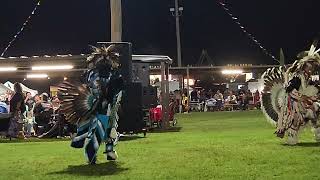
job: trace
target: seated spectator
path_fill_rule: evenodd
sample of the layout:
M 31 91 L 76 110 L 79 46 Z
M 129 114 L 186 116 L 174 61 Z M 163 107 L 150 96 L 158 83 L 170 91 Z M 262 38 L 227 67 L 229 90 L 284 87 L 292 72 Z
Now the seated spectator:
M 231 92 L 230 91 L 228 98 L 227 99 L 227 103 L 230 104 L 237 104 L 237 97 Z
M 190 93 L 191 99 L 191 101 L 198 101 L 198 93 L 196 89 L 192 89 L 194 90 Z
M 213 110 L 216 106 L 217 101 L 213 98 L 209 98 L 211 99 L 206 100 L 205 107 L 204 106 L 204 111 L 207 111 L 212 109 Z
M 41 96 L 41 101 L 39 101 L 39 96 L 36 96 L 35 99 L 36 103 L 33 112 L 34 112 L 35 120 L 37 124 L 36 132 L 38 135 L 44 133 L 44 131 L 48 130 L 50 121 L 51 120 L 51 116 L 53 113 L 52 104 L 48 102 L 48 95 L 45 93 L 44 92 Z M 39 129 L 39 127 L 41 127 L 41 133 Z
M 229 93 L 229 89 L 227 87 L 223 94 L 223 98 L 225 101 L 228 97 Z
M 223 95 L 220 91 L 219 89 L 214 96 L 215 101 L 216 99 L 217 104 L 216 105 L 218 109 L 218 110 L 222 110 L 223 102 Z
M 209 98 L 211 99 L 206 100 L 206 105 L 209 106 L 216 106 L 217 101 L 213 98 Z

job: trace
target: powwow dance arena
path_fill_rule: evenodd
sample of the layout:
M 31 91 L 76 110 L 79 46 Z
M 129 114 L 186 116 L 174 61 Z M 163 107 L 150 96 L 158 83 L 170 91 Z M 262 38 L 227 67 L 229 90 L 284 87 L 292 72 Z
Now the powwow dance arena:
M 62 178 L 70 179 L 90 177 L 103 179 L 109 176 L 117 179 L 121 179 L 129 177 L 138 178 L 136 173 L 144 179 L 154 176 L 154 172 L 158 172 L 157 176 L 161 179 L 167 176 L 156 170 L 163 168 L 166 172 L 175 171 L 170 177 L 174 179 L 182 177 L 190 178 L 207 177 L 223 178 L 228 177 L 235 178 L 242 177 L 255 179 L 280 177 L 289 178 L 296 176 L 317 179 L 317 174 L 312 171 L 287 173 L 282 173 L 292 168 L 313 170 L 317 168 L 315 159 L 319 157 L 317 150 L 319 146 L 318 107 L 318 82 L 310 80 L 312 75 L 317 74 L 320 60 L 315 42 L 309 50 L 299 54 L 297 59 L 293 64 L 270 69 L 263 74 L 264 86 L 261 95 L 261 110 L 242 111 L 192 112 L 181 114 L 175 114 L 178 124 L 171 124 L 168 128 L 160 130 L 154 129 L 145 137 L 128 134 L 124 135 L 116 131 L 121 120 L 121 111 L 124 97 L 126 97 L 125 78 L 121 73 L 121 49 L 128 44 L 114 44 L 92 47 L 92 54 L 86 58 L 87 69 L 81 79 L 69 82 L 65 81 L 59 85 L 59 97 L 61 101 L 61 112 L 65 113 L 65 117 L 67 121 L 77 126 L 77 132 L 72 139 L 71 146 L 75 148 L 84 148 L 84 153 L 85 160 L 82 159 L 83 153 L 70 149 L 68 141 L 42 138 L 32 138 L 25 140 L 13 139 L 1 139 L 2 158 L 18 167 L 35 162 L 35 166 L 28 166 L 29 172 L 24 167 L 14 172 L 7 170 L 3 174 L 10 178 L 14 174 L 27 179 L 31 177 L 40 178 Z M 197 173 L 190 175 L 188 171 L 196 167 L 202 169 Z M 3 170 L 12 166 L 1 162 L 0 166 Z M 38 174 L 33 175 L 29 173 L 42 169 Z M 119 156 L 115 150 L 117 143 Z M 49 165 L 40 167 L 40 163 Z M 242 171 L 234 171 L 235 168 Z
M 320 51 L 318 40 L 310 41 L 317 37 L 317 13 L 315 0 L 297 1 L 233 2 L 231 7 L 231 0 L 203 1 L 199 2 L 187 0 L 153 1 L 142 0 L 138 2 L 120 0 L 96 1 L 55 1 L 17 2 L 6 0 L 3 4 L 0 34 L 0 46 L 3 50 L 0 57 L 0 180 L 32 179 L 76 179 L 147 179 L 236 179 L 250 180 L 263 179 L 296 179 L 319 180 L 320 142 Z M 25 12 L 32 4 L 33 10 L 26 19 L 21 19 Z M 10 34 L 17 21 L 20 26 L 15 34 Z M 280 49 L 280 56 L 273 55 L 281 46 L 285 49 Z M 110 14 L 110 38 L 107 34 L 109 30 L 109 10 Z M 262 41 L 255 37 L 254 31 Z M 278 40 L 281 34 L 283 41 Z M 236 14 L 242 15 L 241 19 Z

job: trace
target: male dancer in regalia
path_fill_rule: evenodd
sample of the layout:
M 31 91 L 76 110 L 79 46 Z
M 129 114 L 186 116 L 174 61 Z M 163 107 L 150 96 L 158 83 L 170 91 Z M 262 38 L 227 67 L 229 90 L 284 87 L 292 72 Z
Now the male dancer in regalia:
M 117 127 L 118 115 L 118 111 L 122 95 L 123 82 L 122 77 L 119 71 L 120 66 L 119 59 L 119 54 L 115 52 L 115 46 L 112 45 L 107 48 L 106 47 L 98 48 L 93 47 L 94 51 L 87 59 L 88 69 L 84 76 L 84 81 L 82 85 L 76 86 L 65 81 L 60 87 L 60 97 L 62 100 L 62 110 L 65 114 L 68 121 L 77 125 L 77 135 L 72 140 L 71 146 L 75 148 L 85 148 L 85 154 L 89 164 L 95 164 L 97 159 L 97 153 L 101 143 L 105 143 L 105 153 L 107 157 L 107 160 L 116 160 L 117 154 L 114 148 L 118 139 Z
M 309 62 L 305 62 L 299 70 L 293 74 L 293 77 L 289 81 L 288 85 L 285 89 L 287 94 L 286 99 L 286 103 L 285 101 L 286 106 L 283 106 L 283 110 L 278 122 L 277 126 L 277 130 L 276 132 L 277 136 L 283 138 L 286 131 L 288 131 L 288 143 L 292 144 L 296 144 L 298 141 L 297 135 L 300 126 L 304 126 L 307 120 L 316 120 L 317 115 L 316 114 L 316 110 L 317 106 L 313 103 L 317 100 L 317 97 L 306 94 L 305 92 L 308 86 L 311 86 L 312 82 L 311 81 L 311 76 L 314 71 L 313 65 L 315 65 L 311 59 Z
M 316 141 L 320 141 L 320 128 L 318 123 L 319 115 L 319 89 L 311 79 L 312 75 L 316 74 L 320 66 L 320 56 L 318 53 L 320 49 L 316 50 L 315 42 L 311 47 L 309 51 L 305 51 L 299 54 L 297 60 L 287 68 L 284 66 L 277 68 L 268 69 L 263 75 L 264 83 L 264 88 L 262 92 L 262 109 L 267 118 L 277 125 L 276 135 L 282 139 L 287 133 L 288 139 L 287 143 L 292 145 L 298 143 L 298 134 L 307 122 L 311 122 L 314 129 L 315 137 Z

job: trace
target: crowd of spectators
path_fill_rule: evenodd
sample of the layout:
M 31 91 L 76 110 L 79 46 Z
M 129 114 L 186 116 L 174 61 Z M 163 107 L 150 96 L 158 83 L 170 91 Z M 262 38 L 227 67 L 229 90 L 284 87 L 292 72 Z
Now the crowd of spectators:
M 176 109 L 177 112 L 202 111 L 208 111 L 243 110 L 254 109 L 252 108 L 260 109 L 260 93 L 257 89 L 254 93 L 249 90 L 245 90 L 244 87 L 237 91 L 232 91 L 227 88 L 223 91 L 217 90 L 216 91 L 201 89 L 195 89 L 191 92 L 189 98 L 186 92 L 176 91 L 172 94 L 171 99 L 172 97 L 180 109 Z
M 64 115 L 60 111 L 60 99 L 56 96 L 51 97 L 46 93 L 39 94 L 32 96 L 30 92 L 22 93 L 21 87 L 19 83 L 15 83 L 14 88 L 15 91 L 4 101 L 1 107 L 5 107 L 7 106 L 8 112 L 5 112 L 7 108 L 3 108 L 3 111 L 0 113 L 9 113 L 11 114 L 7 136 L 11 138 L 28 138 L 34 136 L 34 137 L 55 136 L 58 138 L 68 136 L 75 130 L 73 126 L 65 122 Z

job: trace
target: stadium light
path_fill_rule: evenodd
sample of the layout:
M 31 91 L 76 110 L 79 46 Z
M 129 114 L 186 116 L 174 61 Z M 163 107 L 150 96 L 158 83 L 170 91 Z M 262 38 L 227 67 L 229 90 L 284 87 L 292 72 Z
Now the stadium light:
M 73 69 L 73 66 L 71 65 L 57 65 L 53 66 L 34 66 L 33 65 L 32 70 L 36 71 L 43 70 L 64 70 Z
M 224 70 L 223 69 L 222 74 L 229 75 L 234 75 L 241 74 L 244 72 L 241 70 Z
M 48 75 L 46 74 L 27 74 L 27 78 L 30 79 L 37 79 L 35 78 L 39 79 L 48 78 Z
M 15 67 L 0 67 L 0 72 L 4 72 L 17 71 L 17 68 Z

